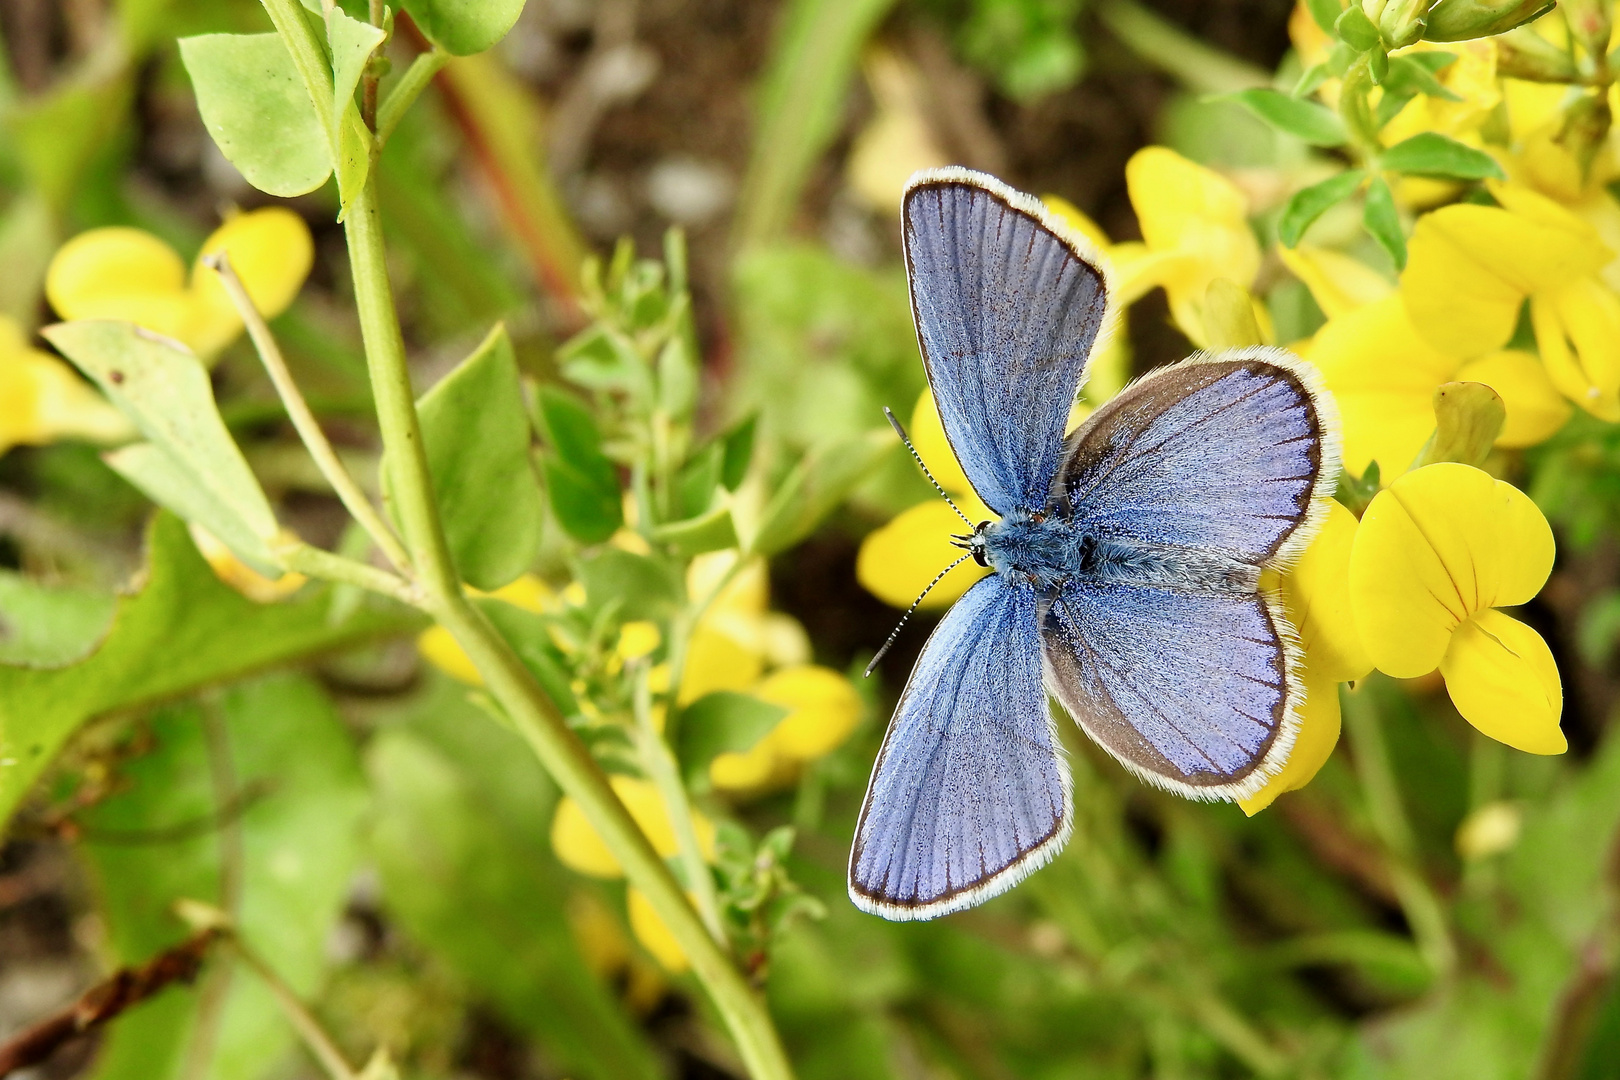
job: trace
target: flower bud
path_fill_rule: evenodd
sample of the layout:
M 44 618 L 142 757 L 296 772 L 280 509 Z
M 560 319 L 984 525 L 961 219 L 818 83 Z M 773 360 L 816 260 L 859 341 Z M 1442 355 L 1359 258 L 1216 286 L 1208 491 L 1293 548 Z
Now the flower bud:
M 1599 90 L 1583 94 L 1565 109 L 1563 123 L 1555 141 L 1569 151 L 1579 165 L 1583 178 L 1589 173 L 1592 161 L 1607 139 L 1612 122 L 1612 114 L 1606 93 Z
M 1430 41 L 1447 42 L 1494 36 L 1531 21 L 1555 7 L 1553 0 L 1440 0 L 1429 10 L 1423 38 Z
M 1380 13 L 1378 24 L 1381 36 L 1389 48 L 1400 48 L 1413 44 L 1424 36 L 1427 13 L 1434 0 L 1391 0 Z
M 1584 49 L 1588 55 L 1601 64 L 1606 57 L 1611 34 L 1610 3 L 1606 0 L 1564 0 L 1563 11 L 1573 37 Z

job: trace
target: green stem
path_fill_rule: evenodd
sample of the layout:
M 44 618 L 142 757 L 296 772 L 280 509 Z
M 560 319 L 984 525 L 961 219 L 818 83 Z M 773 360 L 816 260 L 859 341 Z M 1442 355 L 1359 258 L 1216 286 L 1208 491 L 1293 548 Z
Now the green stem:
M 346 1060 L 331 1038 L 293 990 L 285 982 L 275 970 L 237 935 L 233 935 L 230 939 L 239 956 L 260 978 L 270 990 L 284 1014 L 328 1075 L 333 1080 L 358 1080 L 358 1073 Z
M 757 1080 L 785 1080 L 793 1074 L 763 1001 L 754 993 L 707 930 L 671 872 L 623 807 L 585 745 L 565 724 L 553 704 L 510 648 L 466 600 L 458 595 L 435 604 L 431 612 L 456 638 L 478 669 L 487 688 L 567 796 L 573 798 L 626 873 L 629 883 L 644 894 L 692 964 L 692 969 L 726 1023 L 750 1074 Z
M 419 608 L 423 605 L 423 593 L 409 582 L 389 572 L 298 541 L 277 546 L 273 552 L 284 570 L 322 579 L 345 583 L 387 596 Z
M 1365 796 L 1371 821 L 1386 849 L 1393 888 L 1421 952 L 1437 978 L 1445 978 L 1456 968 L 1456 952 L 1443 904 L 1416 867 L 1416 846 L 1413 832 L 1402 803 L 1381 726 L 1377 705 L 1366 685 L 1343 696 L 1343 722 L 1353 745 L 1355 767 Z
M 1369 95 L 1373 84 L 1368 61 L 1364 55 L 1354 62 L 1344 76 L 1339 99 L 1339 112 L 1354 146 L 1366 165 L 1376 168 L 1378 155 L 1382 149 L 1378 128 L 1369 100 Z
M 680 850 L 686 884 L 699 914 L 711 935 L 724 948 L 726 944 L 725 930 L 720 919 L 718 898 L 712 874 L 702 852 L 693 818 L 693 811 L 675 759 L 665 739 L 653 723 L 646 667 L 643 662 L 635 675 L 634 690 L 634 706 L 637 723 L 637 741 L 642 763 L 660 793 Z
M 1271 85 L 1271 79 L 1268 73 L 1207 44 L 1175 26 L 1144 6 L 1129 0 L 1109 0 L 1096 8 L 1098 17 L 1118 39 L 1139 56 L 1177 78 L 1190 90 L 1202 93 L 1226 93 Z
M 382 100 L 376 111 L 376 135 L 379 148 L 386 143 L 410 107 L 449 60 L 450 55 L 436 48 L 418 55 Z
M 268 326 L 231 265 L 227 254 L 223 251 L 204 257 L 203 262 L 214 269 L 242 319 L 290 419 L 309 452 L 345 507 L 373 539 L 395 567 L 403 572 L 409 572 L 410 563 L 408 555 L 391 528 L 375 509 L 367 496 L 344 466 L 303 397 Z

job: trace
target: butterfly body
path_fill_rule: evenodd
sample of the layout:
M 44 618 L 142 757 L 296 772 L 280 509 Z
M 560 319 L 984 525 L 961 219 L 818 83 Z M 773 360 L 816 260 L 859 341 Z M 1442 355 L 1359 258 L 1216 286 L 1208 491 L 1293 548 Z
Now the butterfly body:
M 1034 200 L 984 175 L 951 168 L 917 175 L 908 187 L 901 214 L 914 317 L 929 382 L 950 444 L 979 497 L 999 517 L 954 540 L 992 573 L 979 581 L 948 612 L 928 641 L 901 696 L 869 784 L 850 858 L 849 893 L 856 906 L 891 919 L 925 919 L 970 906 L 1013 886 L 1060 851 L 1073 823 L 1071 781 L 1047 699 L 1054 697 L 1094 741 L 1138 777 L 1191 798 L 1231 800 L 1253 793 L 1282 767 L 1297 732 L 1303 686 L 1294 631 L 1279 596 L 1262 586 L 1262 571 L 1285 568 L 1310 539 L 1339 471 L 1336 413 L 1309 366 L 1279 349 L 1255 348 L 1194 357 L 1146 375 L 1097 410 L 1066 439 L 1064 425 L 1107 309 L 1108 276 L 1104 259 Z

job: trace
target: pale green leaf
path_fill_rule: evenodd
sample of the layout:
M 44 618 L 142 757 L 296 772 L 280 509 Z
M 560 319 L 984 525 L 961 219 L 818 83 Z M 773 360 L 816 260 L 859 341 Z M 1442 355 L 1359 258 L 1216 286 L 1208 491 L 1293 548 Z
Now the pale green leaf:
M 108 630 L 116 603 L 114 595 L 74 586 L 49 586 L 17 573 L 0 570 L 0 664 L 34 667 L 60 667 L 88 656 Z
M 267 571 L 275 567 L 266 545 L 279 530 L 270 504 L 219 415 L 206 369 L 184 346 L 126 322 L 87 320 L 49 326 L 41 333 L 101 387 L 110 400 L 131 419 L 167 462 L 155 462 L 150 454 L 138 450 L 121 460 L 141 470 L 134 480 L 149 479 L 154 484 L 153 497 L 214 532 L 240 555 Z
M 7 820 L 17 804 L 70 735 L 86 721 L 105 713 L 163 700 L 234 679 L 264 667 L 322 653 L 372 637 L 404 631 L 420 623 L 411 617 L 364 608 L 343 622 L 333 623 L 325 596 L 269 605 L 256 604 L 220 583 L 195 549 L 181 521 L 169 515 L 159 515 L 148 534 L 148 566 L 142 591 L 120 601 L 112 628 L 102 645 L 80 664 L 47 670 L 0 665 L 0 824 Z
M 794 545 L 807 536 L 870 472 L 878 461 L 893 450 L 896 444 L 885 429 L 838 441 L 811 450 L 783 482 L 761 515 L 748 547 L 757 554 L 772 555 Z
M 246 564 L 263 575 L 273 577 L 281 572 L 265 540 L 253 532 L 238 514 L 198 484 L 194 475 L 178 460 L 153 443 L 143 441 L 103 454 L 103 461 L 156 504 L 208 531 Z
M 789 710 L 747 694 L 725 691 L 717 691 L 702 696 L 682 710 L 676 730 L 676 753 L 688 785 L 699 792 L 709 788 L 708 768 L 715 757 L 726 752 L 740 753 L 751 749 L 787 715 Z
M 504 585 L 528 569 L 538 548 L 545 511 L 529 454 L 530 433 L 515 356 L 505 328 L 499 324 L 467 359 L 423 396 L 419 404 L 425 448 L 452 555 L 462 578 L 476 587 L 488 590 Z
M 193 84 L 203 122 L 222 153 L 255 188 L 285 198 L 310 192 L 321 185 L 332 172 L 327 132 L 287 49 L 277 33 L 247 35 L 213 34 L 180 39 L 181 55 Z
M 402 0 L 402 5 L 429 40 L 454 55 L 468 55 L 485 51 L 502 39 L 516 21 L 523 8 L 524 0 Z
M 354 102 L 355 93 L 372 53 L 385 37 L 381 28 L 351 17 L 335 4 L 327 18 L 327 36 L 333 66 L 334 88 L 333 113 L 329 123 L 335 127 L 341 123 L 345 113 Z

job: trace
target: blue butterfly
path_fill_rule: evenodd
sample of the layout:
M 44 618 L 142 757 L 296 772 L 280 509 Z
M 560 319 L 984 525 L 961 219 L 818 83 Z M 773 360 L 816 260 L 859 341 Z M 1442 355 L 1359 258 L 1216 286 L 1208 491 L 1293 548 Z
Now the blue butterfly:
M 1147 374 L 1100 408 L 1065 440 L 1064 426 L 1107 312 L 1109 284 L 1103 257 L 1034 199 L 982 174 L 955 168 L 918 173 L 908 184 L 901 215 L 912 307 L 929 383 L 950 444 L 981 500 L 1001 517 L 955 539 L 978 564 L 992 569 L 951 608 L 928 640 L 903 692 L 869 783 L 850 858 L 848 891 L 858 908 L 895 920 L 927 919 L 975 905 L 1012 887 L 1061 851 L 1073 823 L 1071 781 L 1047 699 L 1054 696 L 1092 739 L 1140 778 L 1191 798 L 1236 800 L 1251 794 L 1280 769 L 1294 743 L 1303 693 L 1295 633 L 1277 593 L 1261 585 L 1261 570 L 1288 566 L 1318 528 L 1339 473 L 1338 416 L 1312 368 L 1280 349 L 1257 347 L 1200 355 Z

